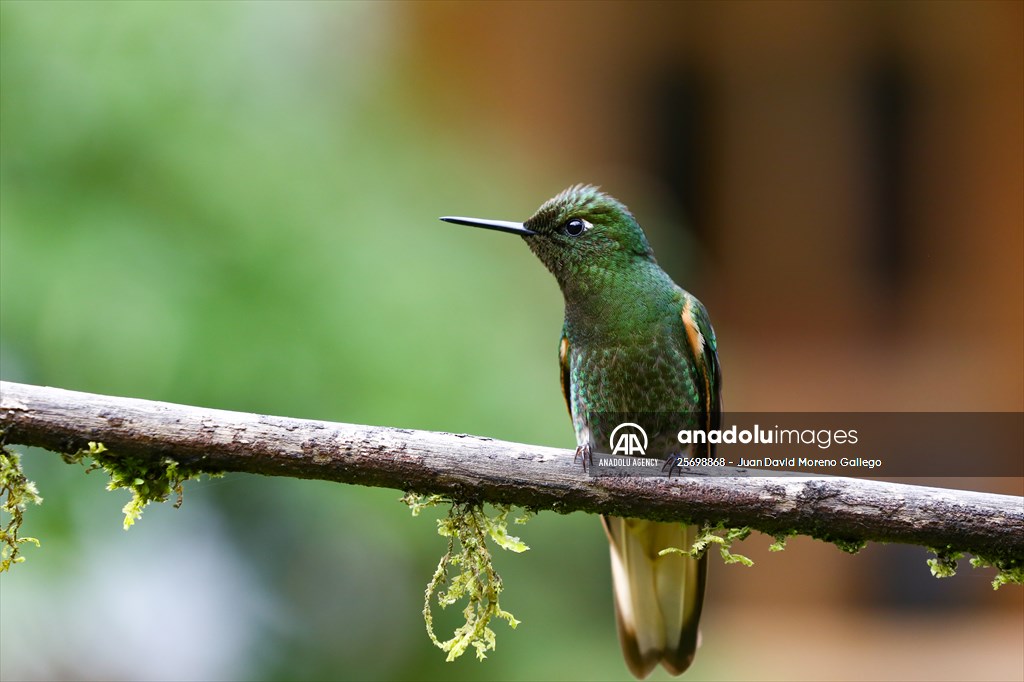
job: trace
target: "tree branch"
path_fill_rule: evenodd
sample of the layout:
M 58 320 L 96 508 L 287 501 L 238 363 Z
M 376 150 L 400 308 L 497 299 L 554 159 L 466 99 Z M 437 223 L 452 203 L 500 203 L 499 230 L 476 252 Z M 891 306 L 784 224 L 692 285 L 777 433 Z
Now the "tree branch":
M 266 416 L 0 382 L 0 429 L 5 443 L 38 446 L 60 452 L 74 452 L 91 441 L 102 442 L 113 456 L 155 461 L 167 456 L 190 468 L 316 479 L 445 495 L 455 499 L 510 504 L 565 513 L 576 511 L 661 520 L 725 522 L 729 526 L 748 526 L 772 535 L 798 533 L 840 542 L 877 541 L 956 549 L 1003 560 L 1024 560 L 1024 498 L 1012 496 L 837 477 L 755 476 L 737 469 L 737 477 L 593 478 L 583 473 L 569 450 L 513 443 L 475 436 Z

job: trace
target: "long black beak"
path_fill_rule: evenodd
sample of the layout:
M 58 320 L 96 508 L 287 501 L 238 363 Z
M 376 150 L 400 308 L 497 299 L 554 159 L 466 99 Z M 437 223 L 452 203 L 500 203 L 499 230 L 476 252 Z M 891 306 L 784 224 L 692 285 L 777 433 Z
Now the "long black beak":
M 497 220 L 481 219 L 462 217 L 446 216 L 439 219 L 443 221 L 455 224 L 477 227 L 499 231 L 526 236 L 538 234 L 536 232 L 524 227 L 522 223 Z

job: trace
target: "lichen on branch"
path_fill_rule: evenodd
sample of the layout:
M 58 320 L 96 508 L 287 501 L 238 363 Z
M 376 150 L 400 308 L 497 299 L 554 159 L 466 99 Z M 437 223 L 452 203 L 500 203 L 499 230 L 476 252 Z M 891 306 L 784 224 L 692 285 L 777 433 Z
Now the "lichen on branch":
M 980 555 L 976 555 L 970 559 L 970 563 L 973 568 L 995 568 L 997 573 L 991 584 L 994 590 L 1008 584 L 1024 585 L 1024 562 L 1012 559 L 999 559 Z M 943 548 L 929 548 L 937 556 L 927 560 L 933 576 L 937 578 L 945 578 L 955 576 L 957 568 L 958 561 L 963 558 L 965 552 L 957 551 L 948 545 Z
M 725 564 L 739 563 L 747 567 L 753 566 L 754 562 L 746 556 L 731 552 L 731 547 L 734 542 L 741 541 L 750 535 L 752 529 L 748 527 L 726 527 L 723 522 L 715 525 L 705 524 L 701 530 L 701 534 L 697 537 L 689 548 L 668 547 L 659 551 L 659 556 L 664 556 L 668 554 L 679 554 L 688 555 L 696 559 L 701 558 L 712 545 L 717 545 L 722 558 Z
M 5 522 L 0 518 L 0 572 L 8 571 L 12 565 L 23 562 L 25 558 L 19 555 L 22 543 L 30 543 L 39 546 L 39 541 L 35 538 L 18 535 L 24 519 L 24 511 L 29 503 L 40 504 L 42 500 L 37 491 L 35 484 L 26 477 L 21 466 L 19 455 L 5 445 L 0 448 L 0 496 L 4 500 L 0 504 L 0 512 L 10 518 Z
M 513 630 L 520 623 L 511 613 L 502 609 L 498 600 L 503 588 L 501 579 L 494 568 L 491 553 L 486 542 L 487 538 L 503 549 L 520 553 L 530 548 L 518 538 L 508 533 L 508 517 L 512 508 L 508 505 L 494 505 L 495 515 L 488 515 L 481 504 L 456 502 L 439 495 L 422 495 L 408 492 L 402 499 L 416 517 L 425 508 L 450 504 L 446 517 L 438 520 L 438 534 L 448 539 L 447 548 L 425 590 L 423 615 L 428 635 L 433 643 L 448 654 L 446 660 L 451 662 L 473 647 L 478 659 L 483 660 L 487 652 L 496 649 L 496 635 L 489 625 L 494 618 L 504 619 Z M 442 642 L 436 635 L 433 624 L 432 602 L 436 601 L 444 609 L 464 599 L 468 602 L 463 610 L 464 623 L 456 629 L 450 639 Z M 514 523 L 525 523 L 531 514 L 525 511 Z
M 89 441 L 86 448 L 82 448 L 71 454 L 61 454 L 66 463 L 83 463 L 89 457 L 93 462 L 87 465 L 86 473 L 102 468 L 111 478 L 106 487 L 110 491 L 124 489 L 129 491 L 132 496 L 122 509 L 125 516 L 123 526 L 126 531 L 140 518 L 146 506 L 153 501 L 164 502 L 172 492 L 178 495 L 174 507 L 179 508 L 183 499 L 183 482 L 192 479 L 197 479 L 205 473 L 213 478 L 224 474 L 206 472 L 183 466 L 170 457 L 163 457 L 158 460 L 149 460 L 130 457 L 114 456 L 102 443 Z

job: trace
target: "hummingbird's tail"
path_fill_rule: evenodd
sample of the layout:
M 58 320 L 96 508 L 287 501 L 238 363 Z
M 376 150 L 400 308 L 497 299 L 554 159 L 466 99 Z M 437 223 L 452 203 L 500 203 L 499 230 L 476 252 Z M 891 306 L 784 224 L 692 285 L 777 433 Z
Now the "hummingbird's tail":
M 692 662 L 699 642 L 699 625 L 706 579 L 706 556 L 698 560 L 675 553 L 659 556 L 659 551 L 671 547 L 688 551 L 697 536 L 698 528 L 677 523 L 662 523 L 643 520 L 612 517 L 601 517 L 610 543 L 616 614 L 619 637 L 627 665 L 638 679 L 646 678 L 659 662 L 671 674 L 678 675 L 687 669 Z

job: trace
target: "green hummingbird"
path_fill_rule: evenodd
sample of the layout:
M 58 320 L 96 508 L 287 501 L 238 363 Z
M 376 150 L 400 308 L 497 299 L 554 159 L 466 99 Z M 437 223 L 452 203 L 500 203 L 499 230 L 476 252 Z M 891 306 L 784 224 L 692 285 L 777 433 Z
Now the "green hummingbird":
M 519 234 L 556 279 L 564 296 L 565 315 L 559 347 L 561 385 L 575 430 L 578 455 L 585 469 L 592 452 L 612 435 L 596 415 L 610 413 L 651 413 L 687 416 L 693 423 L 675 427 L 717 429 L 721 418 L 720 375 L 715 336 L 703 304 L 679 286 L 660 268 L 637 220 L 622 203 L 591 185 L 575 185 L 548 200 L 524 223 L 445 216 L 443 221 Z M 699 559 L 677 553 L 658 554 L 669 546 L 688 550 L 698 534 L 697 526 L 602 516 L 602 522 L 609 541 L 618 634 L 628 668 L 637 678 L 645 678 L 659 662 L 670 674 L 680 674 L 691 665 L 699 642 L 699 625 L 707 572 L 706 557 Z

